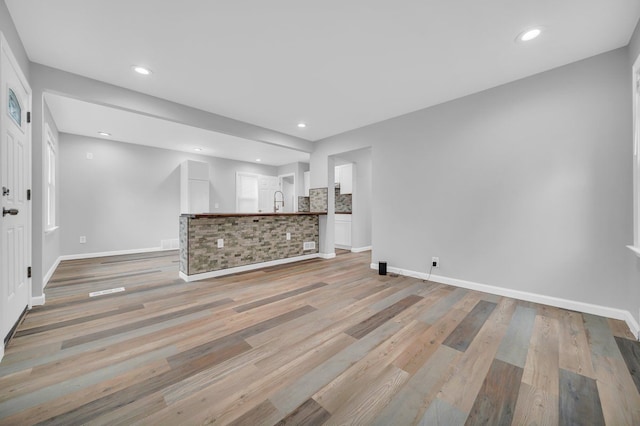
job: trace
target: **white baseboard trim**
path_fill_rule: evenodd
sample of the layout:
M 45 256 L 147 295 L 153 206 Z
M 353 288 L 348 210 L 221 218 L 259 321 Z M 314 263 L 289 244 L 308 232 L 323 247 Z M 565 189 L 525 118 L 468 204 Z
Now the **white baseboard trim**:
M 40 306 L 45 304 L 45 296 L 43 293 L 43 295 L 31 298 L 31 305 L 34 306 Z
M 187 282 L 191 282 L 204 279 L 219 277 L 236 273 L 249 271 L 284 264 L 321 257 L 318 253 L 313 253 L 315 254 L 303 255 L 294 257 L 247 265 L 214 271 L 191 275 L 188 275 L 182 272 L 179 272 L 179 277 Z
M 169 251 L 175 250 L 177 249 L 169 248 L 156 247 L 152 248 L 145 248 L 139 249 L 121 250 L 104 252 L 88 253 L 79 254 L 71 255 L 64 255 L 59 257 L 58 261 L 72 260 L 76 260 L 93 258 L 115 256 L 120 255 L 135 254 L 152 252 Z
M 319 257 L 323 259 L 332 259 L 336 257 L 335 251 L 334 253 L 319 253 Z
M 0 344 L 0 362 L 2 361 L 4 354 L 4 344 Z
M 48 284 L 48 283 L 52 277 L 63 258 L 59 257 L 58 257 L 52 266 L 43 278 L 43 290 L 45 289 Z
M 338 244 L 334 244 L 334 247 L 340 249 L 346 250 L 350 250 L 353 248 L 350 246 Z
M 372 250 L 372 246 L 366 246 L 362 247 L 354 248 L 352 246 L 351 251 L 351 252 L 356 253 L 367 251 L 371 251 Z
M 402 275 L 426 280 L 428 276 L 430 281 L 497 295 L 571 310 L 625 321 L 629 327 L 631 332 L 640 340 L 640 325 L 629 311 L 605 306 L 582 302 L 550 296 L 505 288 L 442 276 L 434 275 L 430 276 L 426 273 L 392 267 L 388 267 L 386 271 Z M 378 263 L 370 263 L 371 269 L 378 269 Z

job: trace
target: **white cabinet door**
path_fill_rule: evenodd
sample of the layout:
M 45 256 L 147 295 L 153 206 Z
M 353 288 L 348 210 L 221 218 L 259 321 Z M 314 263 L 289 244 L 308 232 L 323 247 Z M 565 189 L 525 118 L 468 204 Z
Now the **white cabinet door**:
M 188 213 L 209 213 L 210 210 L 209 205 L 209 181 L 189 179 L 188 184 L 188 204 L 189 206 Z
M 334 244 L 340 248 L 351 248 L 351 215 L 347 214 L 335 214 L 335 239 Z
M 353 164 L 351 163 L 346 165 L 336 166 L 335 171 L 335 181 L 340 184 L 340 194 L 352 194 L 353 190 Z
M 209 192 L 209 164 L 191 160 L 185 160 L 181 165 L 181 188 L 180 192 L 181 208 L 181 213 L 207 213 L 210 211 L 209 206 L 210 193 Z

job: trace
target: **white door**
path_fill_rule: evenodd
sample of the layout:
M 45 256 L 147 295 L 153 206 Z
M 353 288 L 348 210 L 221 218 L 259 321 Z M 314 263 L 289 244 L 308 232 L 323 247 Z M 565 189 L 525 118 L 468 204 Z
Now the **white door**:
M 30 158 L 31 154 L 30 131 L 27 116 L 31 103 L 31 91 L 6 43 L 4 37 L 0 37 L 0 97 L 0 135 L 1 139 L 0 154 L 0 176 L 2 217 L 0 217 L 1 232 L 0 259 L 1 299 L 0 303 L 1 321 L 1 337 L 5 338 L 18 320 L 30 301 L 30 280 L 27 271 L 31 259 L 30 240 L 31 214 L 27 194 L 30 182 Z

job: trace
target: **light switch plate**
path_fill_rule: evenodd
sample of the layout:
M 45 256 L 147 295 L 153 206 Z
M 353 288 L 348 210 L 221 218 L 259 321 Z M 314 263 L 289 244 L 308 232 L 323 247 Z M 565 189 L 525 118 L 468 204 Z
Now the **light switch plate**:
M 223 248 L 224 246 L 224 239 L 221 238 L 217 240 L 217 247 L 219 248 Z

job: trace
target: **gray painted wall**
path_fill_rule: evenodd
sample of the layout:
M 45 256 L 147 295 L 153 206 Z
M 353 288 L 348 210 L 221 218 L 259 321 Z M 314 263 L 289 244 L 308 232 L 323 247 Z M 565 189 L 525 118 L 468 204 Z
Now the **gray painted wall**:
M 42 271 L 46 275 L 55 264 L 60 254 L 60 228 L 51 232 L 45 233 L 43 239 L 43 256 Z M 43 120 L 49 127 L 56 141 L 60 140 L 58 129 L 53 119 L 49 109 L 45 101 L 43 99 L 44 109 L 44 113 Z M 59 183 L 60 171 L 60 167 L 56 167 L 56 172 L 56 220 L 58 227 L 60 223 L 60 187 Z M 40 220 L 44 230 L 46 223 L 46 218 L 44 214 L 38 218 L 35 215 L 33 221 Z M 45 160 L 43 157 L 43 165 Z M 57 165 L 59 166 L 59 161 Z
M 304 196 L 304 172 L 310 169 L 308 163 L 297 162 L 284 165 L 277 168 L 277 176 L 293 173 L 295 175 L 296 191 L 296 196 Z
M 60 152 L 59 156 L 61 221 L 61 255 L 67 255 L 159 247 L 162 239 L 178 239 L 180 207 L 180 165 L 186 158 L 210 164 L 211 196 L 211 211 L 232 213 L 235 209 L 235 172 L 240 171 L 270 175 L 276 175 L 276 167 L 197 155 L 69 134 L 61 133 L 59 137 Z M 79 236 L 87 236 L 87 244 L 79 244 Z M 87 159 L 87 153 L 93 154 L 93 160 Z M 219 209 L 214 209 L 214 203 L 219 203 Z
M 9 13 L 8 9 L 4 0 L 0 0 L 0 30 L 6 39 L 24 74 L 29 78 L 30 64 L 29 60 L 19 35 Z
M 431 257 L 440 256 L 441 266 L 438 275 L 539 294 L 628 310 L 638 319 L 640 304 L 640 259 L 624 246 L 632 243 L 632 130 L 628 48 L 622 48 L 506 85 L 320 141 L 311 156 L 312 187 L 331 183 L 332 154 L 372 146 L 373 175 L 373 261 L 387 261 L 393 266 L 426 273 Z M 331 217 L 327 217 L 324 253 L 333 249 Z
M 640 19 L 631 38 L 628 46 L 629 52 L 629 56 L 632 66 L 635 61 L 640 55 Z

